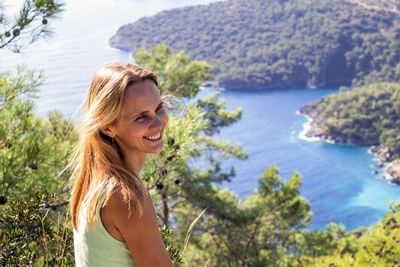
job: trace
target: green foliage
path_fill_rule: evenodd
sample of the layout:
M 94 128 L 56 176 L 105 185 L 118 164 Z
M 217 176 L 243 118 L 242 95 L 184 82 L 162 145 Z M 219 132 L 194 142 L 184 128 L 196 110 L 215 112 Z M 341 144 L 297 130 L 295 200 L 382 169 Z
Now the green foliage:
M 309 225 L 311 217 L 308 201 L 301 197 L 299 192 L 301 181 L 299 174 L 295 172 L 286 182 L 281 178 L 276 167 L 271 165 L 264 173 L 260 179 L 258 189 L 243 201 L 239 201 L 237 197 L 228 191 L 215 189 L 220 200 L 219 212 L 209 213 L 198 228 L 202 235 L 198 234 L 191 249 L 199 249 L 206 253 L 198 255 L 192 253 L 187 255 L 188 266 L 203 266 L 207 261 L 210 266 L 290 266 L 290 262 L 297 257 L 297 252 L 300 248 L 296 238 L 299 233 Z
M 331 224 L 326 225 L 326 229 L 322 231 L 307 232 L 302 235 L 298 237 L 298 241 L 302 244 L 301 249 L 303 255 L 308 255 L 298 259 L 300 262 L 306 258 L 310 257 L 312 258 L 326 255 L 334 253 L 335 251 L 339 251 L 342 253 L 355 253 L 358 242 L 358 238 L 366 231 L 362 228 L 360 228 L 349 233 L 347 233 L 345 227 L 334 223 L 329 223 Z
M 316 266 L 321 267 L 325 266 L 350 267 L 377 266 L 398 266 L 400 263 L 400 246 L 397 244 L 400 243 L 400 204 L 393 204 L 388 212 L 380 222 L 368 230 L 357 240 L 353 240 L 352 245 L 355 247 L 350 251 L 339 248 L 326 256 L 317 257 L 312 259 L 306 259 L 303 261 L 308 263 L 303 266 Z M 343 237 L 337 241 L 344 243 L 348 242 L 348 237 Z
M 400 26 L 399 12 L 393 2 L 372 0 L 376 4 L 366 7 L 359 1 L 344 1 L 290 0 L 286 1 L 274 0 L 267 1 L 259 0 L 230 0 L 205 5 L 181 8 L 162 12 L 154 16 L 143 18 L 129 25 L 123 25 L 110 40 L 111 45 L 124 50 L 135 51 L 142 49 L 149 49 L 155 45 L 165 42 L 174 51 L 184 51 L 194 59 L 203 59 L 212 64 L 216 80 L 223 86 L 231 88 L 286 88 L 291 87 L 357 85 L 386 81 L 399 81 L 400 77 L 396 68 L 400 62 Z
M 46 193 L 42 193 L 35 191 L 25 195 L 21 198 L 10 202 L 0 207 L 0 226 L 1 230 L 0 235 L 0 261 L 2 266 L 71 266 L 74 264 L 72 234 L 69 224 L 70 219 L 65 209 L 58 211 L 53 211 L 57 207 L 50 204 L 56 198 Z
M 0 195 L 2 202 L 0 207 L 1 243 L 1 261 L 3 266 L 60 266 L 73 265 L 72 233 L 69 224 L 69 217 L 66 211 L 66 199 L 69 195 L 64 189 L 69 173 L 59 174 L 66 164 L 69 153 L 76 140 L 76 135 L 72 121 L 64 119 L 59 112 L 51 112 L 48 119 L 37 117 L 34 112 L 34 101 L 37 96 L 37 88 L 43 81 L 42 73 L 30 71 L 19 67 L 16 74 L 6 73 L 0 74 L 0 152 Z
M 159 87 L 162 93 L 169 93 L 181 97 L 193 97 L 198 93 L 201 82 L 209 78 L 210 74 L 209 72 L 211 67 L 204 61 L 192 61 L 183 51 L 176 54 L 172 54 L 169 47 L 165 45 L 159 45 L 154 47 L 150 51 L 140 50 L 134 57 L 134 59 L 137 64 L 145 66 L 155 72 L 156 72 L 159 78 Z
M 34 113 L 34 102 L 37 97 L 37 89 L 43 81 L 43 74 L 18 68 L 16 74 L 6 73 L 0 73 L 0 164 L 1 168 L 0 177 L 0 261 L 2 266 L 72 266 L 74 261 L 73 256 L 72 234 L 69 224 L 70 220 L 65 205 L 69 203 L 61 200 L 67 196 L 63 190 L 68 173 L 58 174 L 66 162 L 68 153 L 76 138 L 72 122 L 65 119 L 57 112 L 52 112 L 47 119 L 37 117 Z M 18 52 L 39 38 L 50 34 L 48 23 L 61 12 L 62 5 L 61 1 L 47 0 L 26 0 L 18 15 L 12 21 L 8 17 L 2 1 L 0 4 L 0 25 L 4 31 L 0 33 L 0 49 L 7 48 L 14 52 Z
M 228 112 L 225 108 L 225 102 L 219 99 L 218 100 L 219 93 L 215 92 L 201 99 L 199 99 L 198 104 L 202 109 L 206 111 L 205 115 L 210 125 L 205 131 L 206 134 L 211 135 L 219 132 L 219 128 L 228 126 L 234 123 L 241 118 L 242 109 L 238 108 L 232 112 Z
M 50 36 L 51 32 L 49 26 L 49 20 L 55 19 L 62 12 L 63 2 L 58 0 L 24 0 L 23 5 L 18 14 L 11 20 L 7 15 L 4 9 L 2 1 L 0 4 L 0 23 L 5 32 L 0 32 L 0 49 L 7 47 L 14 52 L 19 52 L 30 44 L 42 37 Z
M 10 199 L 21 193 L 26 193 L 32 190 L 42 191 L 46 189 L 52 192 L 62 192 L 68 177 L 67 171 L 59 176 L 60 171 L 67 163 L 68 156 L 77 138 L 72 121 L 64 119 L 59 112 L 51 112 L 48 119 L 37 117 L 34 113 L 34 102 L 36 98 L 37 87 L 42 83 L 42 74 L 20 68 L 14 76 L 9 73 L 0 74 L 0 102 L 1 106 L 0 115 L 1 126 L 0 131 L 0 164 L 1 168 L 0 183 L 0 194 Z
M 387 146 L 396 157 L 400 157 L 400 141 L 398 133 L 400 129 L 400 122 L 398 118 L 400 117 L 400 83 L 379 83 L 344 91 L 324 97 L 317 101 L 309 104 L 301 109 L 302 113 L 311 114 L 318 128 L 324 129 L 322 135 L 327 136 L 333 136 L 338 142 L 345 143 L 350 143 L 360 145 L 382 145 Z
M 177 263 L 182 263 L 182 257 L 179 250 L 176 247 L 174 243 L 173 233 L 173 229 L 172 227 L 168 227 L 164 225 L 164 226 L 161 227 L 160 231 L 163 238 L 163 241 L 170 256 L 173 261 Z

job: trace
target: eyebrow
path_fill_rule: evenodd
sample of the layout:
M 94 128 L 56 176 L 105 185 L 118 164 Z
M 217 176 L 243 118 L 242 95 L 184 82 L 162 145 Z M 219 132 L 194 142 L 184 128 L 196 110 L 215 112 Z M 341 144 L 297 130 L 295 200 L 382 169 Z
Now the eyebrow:
M 131 119 L 131 117 L 135 117 L 140 115 L 144 115 L 145 114 L 150 113 L 150 111 L 141 111 L 143 112 L 136 113 L 134 112 L 128 113 L 128 115 Z M 164 103 L 162 100 L 157 107 L 155 111 L 157 111 Z

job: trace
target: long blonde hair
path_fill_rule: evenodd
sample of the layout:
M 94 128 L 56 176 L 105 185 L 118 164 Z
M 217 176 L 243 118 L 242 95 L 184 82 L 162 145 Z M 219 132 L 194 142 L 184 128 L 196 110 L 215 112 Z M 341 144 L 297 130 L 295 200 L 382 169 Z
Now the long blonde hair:
M 105 127 L 111 125 L 121 116 L 124 96 L 126 88 L 131 84 L 148 79 L 152 80 L 157 84 L 157 76 L 150 71 L 133 64 L 117 63 L 112 63 L 100 67 L 95 73 L 89 88 L 84 104 L 83 114 L 79 128 L 79 141 L 72 156 L 69 166 L 73 171 L 70 181 L 72 185 L 70 204 L 70 210 L 74 229 L 78 228 L 79 213 L 83 200 L 87 197 L 88 205 L 87 221 L 90 223 L 95 221 L 96 210 L 101 196 L 105 194 L 107 200 L 116 188 L 120 188 L 128 207 L 128 217 L 133 213 L 138 216 L 142 216 L 143 212 L 142 207 L 143 200 L 148 193 L 140 179 L 123 161 L 122 149 L 109 137 L 101 132 Z

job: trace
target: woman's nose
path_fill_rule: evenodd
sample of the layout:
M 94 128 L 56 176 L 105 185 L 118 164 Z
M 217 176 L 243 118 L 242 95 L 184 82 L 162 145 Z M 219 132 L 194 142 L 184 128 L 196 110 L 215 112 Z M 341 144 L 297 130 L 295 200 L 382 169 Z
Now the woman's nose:
M 164 127 L 168 120 L 167 118 L 164 118 L 168 115 L 156 115 L 153 121 L 152 128 L 163 127 Z

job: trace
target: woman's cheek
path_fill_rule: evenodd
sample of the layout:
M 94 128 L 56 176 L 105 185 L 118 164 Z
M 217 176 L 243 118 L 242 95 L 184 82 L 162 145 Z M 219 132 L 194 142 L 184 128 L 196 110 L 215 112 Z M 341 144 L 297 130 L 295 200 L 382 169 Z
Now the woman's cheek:
M 168 122 L 169 120 L 169 118 L 168 113 L 164 111 L 162 115 L 162 119 L 164 123 L 165 126 Z

